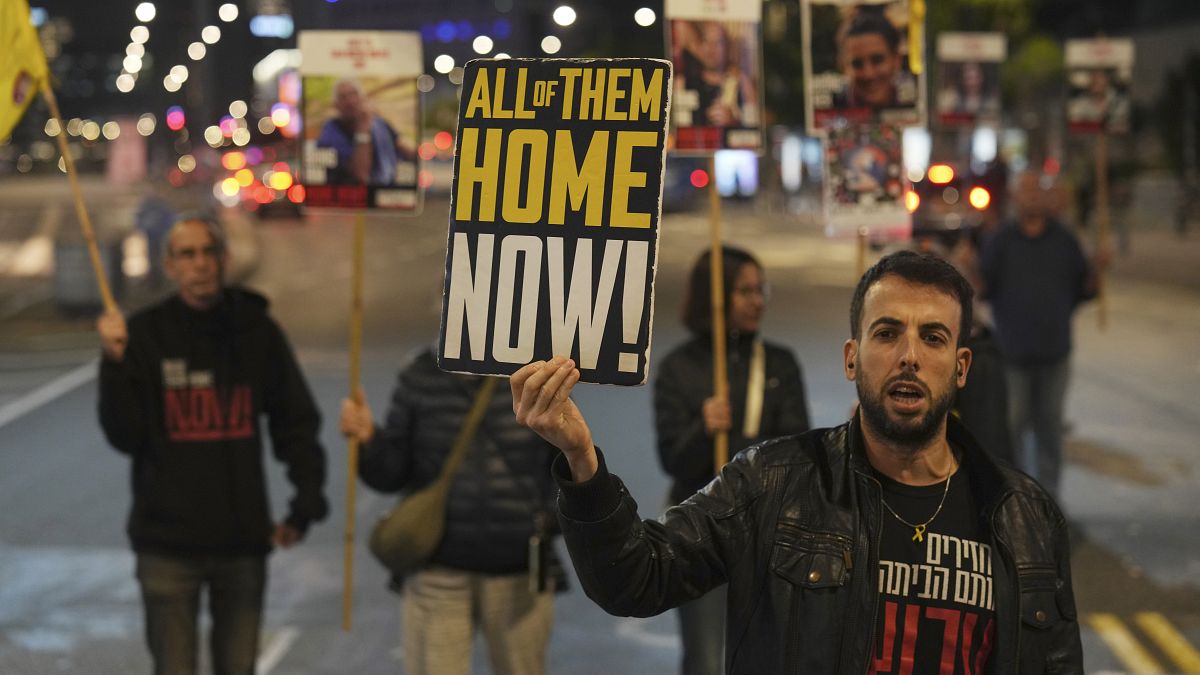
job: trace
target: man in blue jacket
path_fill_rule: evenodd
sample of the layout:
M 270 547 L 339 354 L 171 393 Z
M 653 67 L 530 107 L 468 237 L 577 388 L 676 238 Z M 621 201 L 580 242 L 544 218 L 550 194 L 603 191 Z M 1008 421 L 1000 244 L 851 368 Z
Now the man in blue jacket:
M 842 349 L 845 376 L 856 384 L 860 411 L 845 425 L 765 441 L 738 454 L 713 482 L 656 521 L 642 521 L 622 482 L 609 472 L 570 393 L 580 374 L 572 361 L 559 357 L 523 367 L 511 379 L 516 417 L 563 451 L 552 467 L 561 489 L 560 520 L 573 562 L 586 593 L 611 614 L 653 616 L 728 582 L 725 664 L 728 673 L 952 673 L 957 674 L 1082 673 L 1082 651 L 1072 588 L 1065 520 L 1051 497 L 1026 475 L 995 463 L 948 413 L 971 365 L 971 351 L 963 345 L 971 323 L 972 288 L 947 262 L 928 255 L 902 252 L 883 257 L 860 281 L 851 305 L 851 336 Z
M 167 239 L 165 270 L 179 292 L 125 321 L 120 312 L 106 313 L 96 322 L 102 345 L 99 409 L 101 425 L 110 444 L 132 460 L 133 501 L 128 523 L 144 607 L 146 636 L 157 674 L 193 674 L 197 666 L 197 618 L 202 592 L 207 592 L 213 626 L 210 638 L 213 668 L 218 675 L 252 675 L 255 664 L 266 580 L 266 555 L 273 546 L 288 547 L 302 540 L 309 525 L 326 517 L 324 452 L 317 439 L 320 417 L 287 340 L 267 312 L 267 300 L 246 290 L 224 287 L 226 252 L 222 232 L 215 222 L 190 217 L 174 225 Z M 270 517 L 259 420 L 266 416 L 273 454 L 284 463 L 295 492 L 285 518 L 275 523 Z

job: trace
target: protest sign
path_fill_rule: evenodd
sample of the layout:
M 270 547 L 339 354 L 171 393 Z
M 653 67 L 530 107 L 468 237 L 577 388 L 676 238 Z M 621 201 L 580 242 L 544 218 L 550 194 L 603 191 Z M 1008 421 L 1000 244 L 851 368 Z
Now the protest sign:
M 303 31 L 299 37 L 303 99 L 303 179 L 306 189 L 306 204 L 315 207 L 362 208 L 385 208 L 414 211 L 420 207 L 417 146 L 420 140 L 420 99 L 416 83 L 423 65 L 420 34 L 411 32 L 338 31 Z
M 825 205 L 828 236 L 850 236 L 865 229 L 872 240 L 902 240 L 911 237 L 911 217 L 904 204 L 905 180 L 902 169 L 902 134 L 900 129 L 892 125 L 854 125 L 846 124 L 828 128 L 825 144 L 826 172 Z
M 761 150 L 763 142 L 761 115 L 761 45 L 760 40 L 761 2 L 730 3 L 701 0 L 668 0 L 664 4 L 667 27 L 668 51 L 673 61 L 672 128 L 675 152 L 690 154 L 708 154 L 719 149 L 738 149 Z
M 468 62 L 464 74 L 451 201 L 438 365 L 449 371 L 507 375 L 533 360 L 565 354 L 575 359 L 585 381 L 620 384 L 643 384 L 647 374 L 671 73 L 670 62 L 650 59 L 487 59 Z
M 912 19 L 909 0 L 802 0 L 802 32 L 805 56 L 805 73 L 808 89 L 806 103 L 809 132 L 814 134 L 842 120 L 855 124 L 886 123 L 900 125 L 922 125 L 924 75 L 915 75 L 909 65 L 910 31 L 921 27 L 910 26 Z
M 1069 131 L 1076 133 L 1123 133 L 1129 131 L 1131 111 L 1130 87 L 1134 58 L 1134 47 L 1132 39 L 1100 39 L 1068 40 L 1066 44 L 1065 60 L 1068 82 L 1067 120 Z
M 1001 107 L 1000 64 L 1006 59 L 1006 39 L 1004 33 L 941 33 L 937 41 L 937 55 L 940 65 L 936 104 L 938 119 L 943 126 L 971 126 L 980 121 L 998 121 Z

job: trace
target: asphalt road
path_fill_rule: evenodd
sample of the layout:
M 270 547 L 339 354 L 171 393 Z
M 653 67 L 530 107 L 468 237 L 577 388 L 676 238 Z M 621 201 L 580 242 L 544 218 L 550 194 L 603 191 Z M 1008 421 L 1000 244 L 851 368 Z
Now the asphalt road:
M 1071 439 L 1063 502 L 1078 532 L 1073 561 L 1089 672 L 1200 672 L 1200 516 L 1195 508 L 1200 476 L 1194 449 L 1200 433 L 1200 404 L 1194 396 L 1200 377 L 1195 335 L 1200 331 L 1200 283 L 1138 272 L 1132 263 L 1110 283 L 1107 331 L 1096 330 L 1095 308 L 1081 310 L 1069 411 Z M 123 529 L 128 500 L 128 462 L 103 444 L 95 418 L 94 344 L 89 317 L 67 318 L 55 309 L 46 270 L 16 275 L 4 256 L 37 234 L 37 218 L 55 218 L 41 202 L 22 206 L 24 217 L 0 217 L 0 302 L 4 308 L 0 346 L 0 673 L 147 673 L 138 599 Z M 274 313 L 289 334 L 327 419 L 323 434 L 331 465 L 328 489 L 335 511 L 299 548 L 274 554 L 260 672 L 304 674 L 397 673 L 399 599 L 384 588 L 384 576 L 361 546 L 356 550 L 354 631 L 341 630 L 342 532 L 345 504 L 345 444 L 335 431 L 337 404 L 346 387 L 351 218 L 327 215 L 300 221 L 231 219 L 243 248 L 238 274 L 272 299 Z M 764 332 L 793 346 L 804 365 L 812 415 L 817 425 L 839 424 L 849 411 L 854 395 L 839 366 L 856 255 L 850 242 L 829 242 L 806 220 L 732 205 L 726 207 L 728 240 L 761 253 L 773 291 Z M 363 381 L 374 407 L 384 407 L 396 372 L 408 354 L 436 336 L 445 245 L 446 202 L 434 196 L 420 217 L 373 216 L 368 220 Z M 549 668 L 556 673 L 661 673 L 674 671 L 679 649 L 672 615 L 642 621 L 610 617 L 591 604 L 577 588 L 559 597 Z M 577 397 L 613 470 L 625 478 L 647 517 L 659 513 L 667 488 L 652 451 L 650 389 L 582 386 Z M 654 339 L 658 355 L 684 338 L 677 316 L 685 270 L 706 241 L 707 218 L 701 213 L 667 216 L 661 234 Z M 355 512 L 360 539 L 391 500 L 361 487 Z M 279 509 L 289 492 L 276 465 L 272 495 Z M 132 286 L 128 301 L 145 300 L 149 292 Z M 476 650 L 477 672 L 485 672 L 483 656 Z

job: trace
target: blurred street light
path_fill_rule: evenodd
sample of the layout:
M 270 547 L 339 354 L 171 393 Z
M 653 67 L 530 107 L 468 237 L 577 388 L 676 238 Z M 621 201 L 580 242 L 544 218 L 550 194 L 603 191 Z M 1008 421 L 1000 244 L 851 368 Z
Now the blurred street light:
M 241 100 L 234 100 L 229 106 L 229 114 L 235 118 L 244 118 L 248 110 L 247 104 Z
M 181 87 L 181 83 L 171 75 L 169 74 L 164 77 L 163 84 L 164 88 L 169 92 L 177 92 Z
M 494 59 L 500 60 L 512 58 L 509 54 L 504 52 L 499 52 L 494 55 Z
M 56 118 L 51 118 L 46 121 L 44 129 L 47 136 L 54 137 L 58 135 L 61 131 L 59 122 Z
M 634 15 L 634 20 L 639 26 L 646 27 L 653 25 L 657 19 L 656 14 L 652 8 L 644 7 L 637 10 Z
M 139 117 L 137 124 L 137 129 L 140 135 L 145 136 L 149 136 L 154 132 L 156 125 L 156 119 L 154 115 L 150 113 L 145 113 Z
M 221 34 L 220 28 L 214 25 L 208 25 L 201 32 L 201 37 L 204 42 L 208 44 L 214 44 L 220 40 Z
M 475 52 L 482 55 L 485 55 L 491 52 L 494 47 L 494 42 L 489 36 L 483 35 L 479 35 L 473 41 L 472 46 Z
M 122 63 L 124 70 L 131 74 L 140 72 L 142 65 L 142 58 L 135 55 L 129 55 L 124 58 Z
M 218 15 L 221 20 L 225 22 L 233 22 L 238 16 L 238 7 L 231 3 L 226 3 L 221 5 L 218 11 Z
M 566 5 L 561 5 L 555 9 L 552 16 L 555 23 L 564 27 L 572 25 L 575 21 L 577 17 L 575 10 L 571 7 Z
M 156 15 L 156 8 L 154 4 L 150 2 L 143 2 L 138 4 L 135 10 L 135 15 L 138 20 L 144 23 L 148 23 L 154 19 Z
M 171 68 L 170 72 L 170 76 L 182 83 L 186 82 L 189 76 L 189 72 L 186 66 L 180 65 L 176 65 Z
M 453 57 L 445 54 L 442 54 L 435 58 L 434 63 L 434 67 L 436 71 L 442 74 L 448 74 L 454 67 L 455 63 Z
M 128 73 L 123 73 L 117 77 L 115 83 L 118 90 L 123 93 L 129 93 L 134 87 L 136 82 L 133 76 Z
M 142 25 L 139 25 L 130 30 L 130 37 L 131 41 L 138 44 L 143 44 L 147 42 L 149 38 L 149 31 L 147 27 Z
M 541 42 L 541 49 L 548 54 L 554 54 L 560 51 L 562 45 L 560 39 L 551 35 L 543 38 Z
M 195 41 L 190 44 L 187 50 L 187 52 L 190 58 L 195 61 L 199 61 L 205 57 L 207 49 L 203 42 Z
M 144 56 L 145 52 L 144 44 L 133 42 L 126 46 L 126 54 L 130 56 L 136 56 L 140 58 Z

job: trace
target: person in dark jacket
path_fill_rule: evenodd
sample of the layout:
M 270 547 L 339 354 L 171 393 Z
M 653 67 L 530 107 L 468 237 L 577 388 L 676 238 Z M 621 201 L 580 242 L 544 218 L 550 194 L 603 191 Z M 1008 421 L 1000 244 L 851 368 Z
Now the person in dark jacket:
M 483 631 L 493 672 L 499 675 L 543 675 L 553 615 L 553 593 L 564 586 L 565 578 L 551 548 L 555 488 L 548 469 L 556 449 L 513 420 L 511 396 L 506 387 L 498 387 L 451 483 L 443 538 L 424 568 L 403 581 L 403 644 L 405 672 L 414 675 L 466 675 L 470 670 L 472 645 L 476 630 Z M 416 491 L 437 478 L 484 378 L 440 371 L 432 348 L 420 352 L 400 373 L 383 426 L 377 426 L 362 393 L 342 403 L 341 430 L 360 441 L 359 476 L 369 486 L 382 492 Z M 531 565 L 531 551 L 539 543 L 546 564 Z
M 1082 650 L 1073 593 L 1065 518 L 1049 494 L 1026 475 L 993 462 L 949 412 L 955 391 L 965 384 L 972 358 L 964 343 L 971 321 L 971 287 L 951 265 L 933 256 L 904 251 L 884 257 L 860 279 L 851 306 L 851 336 L 842 349 L 844 373 L 856 386 L 861 406 L 844 425 L 766 441 L 740 453 L 712 483 L 656 521 L 642 521 L 622 482 L 609 472 L 570 393 L 580 374 L 572 361 L 561 357 L 525 366 L 511 377 L 516 417 L 564 451 L 552 467 L 560 487 L 560 521 L 578 576 L 588 595 L 613 614 L 647 616 L 695 598 L 722 583 L 729 583 L 725 665 L 728 673 L 869 673 L 930 672 L 985 674 L 1083 673 Z
M 984 295 L 990 302 L 994 316 L 996 343 L 1005 361 L 1010 432 L 1017 464 L 1058 497 L 1063 459 L 1063 416 L 1069 380 L 1073 314 L 1080 304 L 1097 296 L 1099 270 L 1108 264 L 1108 250 L 1099 250 L 1093 260 L 1086 257 L 1075 235 L 1054 218 L 1056 195 L 1042 187 L 1039 173 L 1028 170 L 1017 177 L 1013 198 L 1018 218 L 997 231 L 983 245 L 981 259 Z
M 226 252 L 222 232 L 216 223 L 189 217 L 174 226 L 168 236 L 164 271 L 178 287 L 178 293 L 126 320 L 119 312 L 106 313 L 96 322 L 103 349 L 99 383 L 99 417 L 108 443 L 132 459 L 133 502 L 128 524 L 145 611 L 146 636 L 156 673 L 194 673 L 197 666 L 197 621 L 201 592 L 207 592 L 212 622 L 210 640 L 213 668 L 218 675 L 250 675 L 255 664 L 266 580 L 266 555 L 273 546 L 288 547 L 302 540 L 310 524 L 326 517 L 324 451 L 317 440 L 320 416 L 283 332 L 267 313 L 267 300 L 251 291 L 223 286 Z M 267 417 L 273 453 L 285 465 L 295 492 L 284 520 L 271 521 L 258 419 Z
M 654 405 L 659 461 L 671 478 L 670 504 L 678 504 L 710 482 L 715 475 L 713 437 L 717 432 L 728 432 L 731 455 L 764 438 L 801 433 L 810 427 L 800 365 L 788 348 L 762 340 L 758 330 L 769 294 L 761 264 L 748 252 L 726 245 L 722 250 L 725 321 L 728 332 L 726 361 L 729 397 L 723 400 L 713 395 L 713 355 L 710 251 L 701 255 L 692 268 L 683 311 L 683 322 L 693 336 L 668 354 L 658 367 L 654 388 Z M 724 588 L 719 588 L 697 600 L 679 606 L 679 618 L 683 649 L 681 671 L 686 675 L 721 673 L 725 612 Z

